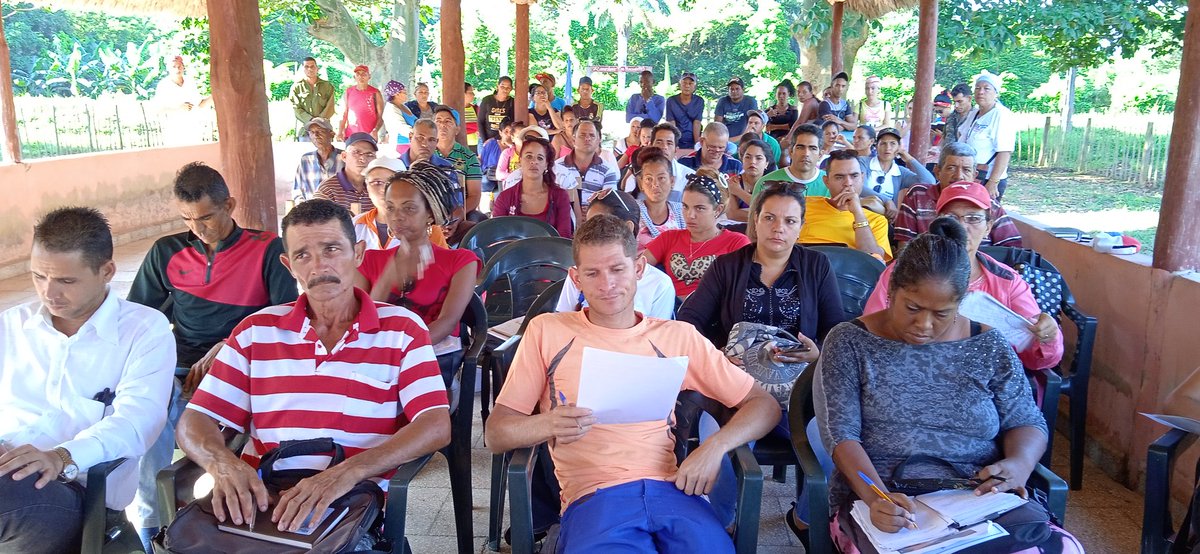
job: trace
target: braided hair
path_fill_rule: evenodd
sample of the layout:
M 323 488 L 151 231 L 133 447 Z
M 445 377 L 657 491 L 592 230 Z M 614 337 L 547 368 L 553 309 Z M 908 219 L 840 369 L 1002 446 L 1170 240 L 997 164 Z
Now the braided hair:
M 388 188 L 394 183 L 402 181 L 411 185 L 419 192 L 434 220 L 436 225 L 443 225 L 449 220 L 456 203 L 456 189 L 455 185 L 440 168 L 426 161 L 417 161 L 406 171 L 397 172 L 389 181 Z

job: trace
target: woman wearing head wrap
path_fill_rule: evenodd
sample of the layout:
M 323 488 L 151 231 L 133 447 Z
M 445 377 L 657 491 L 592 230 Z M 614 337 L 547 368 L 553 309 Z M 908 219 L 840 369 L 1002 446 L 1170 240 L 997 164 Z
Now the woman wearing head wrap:
M 415 162 L 409 170 L 396 173 L 391 179 L 385 194 L 389 233 L 400 241 L 400 246 L 385 250 L 375 250 L 365 253 L 359 268 L 360 278 L 356 285 L 368 291 L 374 299 L 406 307 L 420 315 L 428 327 L 430 338 L 447 382 L 461 360 L 461 342 L 459 338 L 459 322 L 470 300 L 481 263 L 471 250 L 445 248 L 431 243 L 429 237 L 434 227 L 448 225 L 454 207 L 456 188 L 442 170 L 426 162 Z
M 959 125 L 958 140 L 976 148 L 977 180 L 984 184 L 992 198 L 1000 201 L 1007 186 L 1007 170 L 1015 146 L 1016 130 L 1013 113 L 998 100 L 998 95 L 1002 90 L 1002 81 L 999 76 L 984 71 L 976 80 L 974 90 L 975 106 Z
M 705 175 L 694 174 L 689 176 L 683 194 L 683 213 L 686 229 L 665 231 L 648 244 L 644 255 L 650 265 L 660 265 L 673 280 L 678 298 L 685 298 L 696 289 L 701 279 L 717 256 L 733 251 L 750 243 L 745 235 L 720 228 L 717 223 L 724 211 L 724 196 L 715 180 Z
M 413 122 L 417 119 L 406 105 L 409 96 L 406 86 L 399 81 L 391 80 L 384 87 L 383 96 L 387 105 L 384 111 L 384 120 L 386 132 L 386 137 L 382 142 L 392 142 L 398 145 L 404 145 L 408 144 Z
M 871 76 L 866 79 L 865 88 L 866 97 L 859 102 L 858 109 L 858 119 L 860 125 L 868 125 L 877 129 L 891 126 L 891 105 L 880 96 L 881 86 L 881 79 L 877 76 Z

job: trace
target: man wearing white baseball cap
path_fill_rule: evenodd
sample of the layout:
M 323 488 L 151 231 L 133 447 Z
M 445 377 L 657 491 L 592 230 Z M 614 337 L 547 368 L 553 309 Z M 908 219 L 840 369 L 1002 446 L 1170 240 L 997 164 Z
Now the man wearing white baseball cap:
M 1012 112 L 997 99 L 1002 87 L 1002 80 L 1000 76 L 985 71 L 975 80 L 974 95 L 976 106 L 967 115 L 959 126 L 958 140 L 974 147 L 976 151 L 977 180 L 984 184 L 992 198 L 1000 202 L 1006 188 L 1008 167 L 1015 146 L 1016 134 L 1015 120 Z

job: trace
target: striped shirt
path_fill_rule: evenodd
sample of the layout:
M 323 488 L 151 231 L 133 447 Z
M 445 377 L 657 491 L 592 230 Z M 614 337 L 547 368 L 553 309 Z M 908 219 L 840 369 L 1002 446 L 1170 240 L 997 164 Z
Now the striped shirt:
M 373 204 L 364 184 L 361 192 L 347 179 L 345 167 L 321 183 L 312 198 L 316 198 L 329 200 L 345 208 L 355 214 L 364 212 L 372 208 Z M 358 203 L 360 208 L 357 212 L 351 208 L 353 203 Z
M 331 350 L 324 348 L 307 314 L 307 295 L 302 295 L 296 302 L 266 308 L 248 317 L 235 328 L 187 408 L 213 417 L 217 422 L 241 432 L 249 431 L 251 439 L 240 456 L 254 468 L 263 455 L 283 441 L 329 437 L 344 447 L 347 458 L 379 445 L 426 411 L 448 407 L 447 395 L 424 322 L 410 310 L 372 301 L 363 290 L 354 289 L 361 308 L 354 323 Z M 331 460 L 328 455 L 291 457 L 280 461 L 276 469 L 325 469 Z
M 940 191 L 940 185 L 917 184 L 910 187 L 904 201 L 898 208 L 899 212 L 893 223 L 893 238 L 897 243 L 913 240 L 918 234 L 928 231 L 930 223 L 937 217 L 936 207 Z M 1003 208 L 993 200 L 991 211 L 992 227 L 991 232 L 982 239 L 981 245 L 1006 246 L 1020 248 L 1022 244 L 1022 238 L 1019 230 Z

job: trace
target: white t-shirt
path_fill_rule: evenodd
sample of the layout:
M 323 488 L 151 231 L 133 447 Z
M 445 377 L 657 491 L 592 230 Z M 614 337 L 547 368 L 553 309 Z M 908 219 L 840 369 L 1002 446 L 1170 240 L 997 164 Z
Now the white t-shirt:
M 202 98 L 197 87 L 191 79 L 185 76 L 181 85 L 177 85 L 171 77 L 164 78 L 157 84 L 154 101 L 160 104 L 163 109 L 183 110 L 182 106 L 185 102 L 192 104 L 194 110 L 198 107 Z
M 687 177 L 695 173 L 693 169 L 684 166 L 673 160 L 673 172 L 675 180 L 672 190 L 668 198 L 669 202 L 682 202 L 682 193 L 687 183 Z M 621 188 L 626 192 L 633 193 L 638 187 L 638 183 L 631 172 L 626 178 Z
M 674 319 L 675 293 L 674 285 L 668 275 L 656 267 L 647 264 L 642 276 L 638 281 L 634 301 L 635 310 L 646 316 L 669 320 Z M 556 312 L 566 312 L 575 311 L 578 304 L 587 305 L 580 291 L 568 277 L 564 282 L 562 291 L 555 309 Z
M 877 157 L 871 157 L 869 164 L 869 173 L 868 178 L 863 187 L 864 191 L 870 190 L 877 192 L 878 195 L 886 200 L 892 200 L 896 192 L 894 189 L 894 177 L 900 176 L 900 169 L 898 164 L 894 160 L 888 171 L 883 171 Z M 875 191 L 876 186 L 880 187 L 879 191 Z
M 998 152 L 1011 152 L 1015 150 L 1016 131 L 1013 113 L 998 101 L 994 108 L 980 117 L 978 106 L 972 108 L 959 127 L 959 141 L 969 144 L 976 149 L 976 164 L 987 164 L 989 168 L 989 175 L 994 166 L 993 156 Z M 998 178 L 1003 179 L 1007 177 L 1007 170 Z

